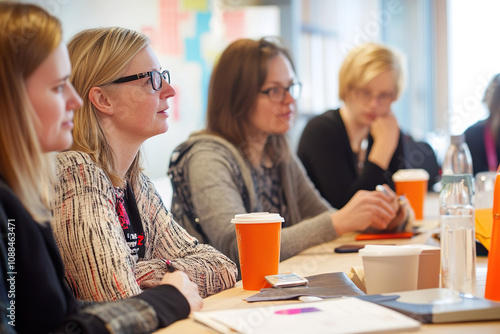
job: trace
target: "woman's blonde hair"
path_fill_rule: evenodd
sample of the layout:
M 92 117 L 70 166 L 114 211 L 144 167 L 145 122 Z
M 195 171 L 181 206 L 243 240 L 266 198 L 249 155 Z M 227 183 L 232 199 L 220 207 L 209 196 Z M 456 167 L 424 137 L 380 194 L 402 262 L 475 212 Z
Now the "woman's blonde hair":
M 280 54 L 284 55 L 290 62 L 293 69 L 293 62 L 287 50 L 279 45 L 276 41 L 266 38 L 258 40 L 244 39 L 237 40 L 228 46 L 221 55 L 212 73 L 209 88 L 207 110 L 207 131 L 221 136 L 239 148 L 244 154 L 252 144 L 246 136 L 249 118 L 254 110 L 258 95 L 267 77 L 269 61 Z M 265 153 L 276 163 L 288 159 L 290 153 L 285 135 L 269 135 L 265 148 Z
M 84 30 L 73 37 L 68 44 L 68 49 L 73 69 L 70 79 L 76 90 L 83 100 L 83 106 L 74 112 L 73 145 L 70 149 L 87 153 L 107 174 L 114 186 L 123 186 L 124 181 L 116 172 L 112 149 L 100 124 L 98 116 L 98 109 L 90 102 L 89 93 L 92 87 L 102 87 L 112 82 L 122 76 L 132 58 L 140 51 L 150 43 L 149 39 L 143 34 L 133 30 L 117 27 Z M 126 176 L 126 180 L 136 184 L 141 169 L 139 152 L 135 158 Z
M 60 21 L 41 8 L 35 5 L 6 2 L 0 2 L 0 112 L 1 116 L 0 127 L 0 175 L 13 190 L 25 208 L 37 222 L 48 221 L 51 216 L 49 208 L 50 204 L 50 195 L 52 190 L 51 181 L 53 173 L 50 156 L 42 152 L 36 130 L 39 120 L 31 103 L 26 88 L 26 80 L 60 44 L 62 39 L 62 33 Z
M 345 58 L 339 72 L 339 98 L 344 101 L 347 94 L 354 89 L 363 87 L 370 81 L 379 75 L 389 70 L 393 71 L 395 77 L 396 89 L 396 100 L 404 89 L 404 78 L 402 65 L 400 56 L 394 51 L 382 45 L 374 43 L 365 43 L 352 49 Z

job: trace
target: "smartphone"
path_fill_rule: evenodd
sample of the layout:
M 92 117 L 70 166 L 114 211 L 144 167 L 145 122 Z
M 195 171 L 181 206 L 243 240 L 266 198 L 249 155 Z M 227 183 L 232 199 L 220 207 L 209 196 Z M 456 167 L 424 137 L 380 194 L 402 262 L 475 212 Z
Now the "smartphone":
M 274 287 L 289 287 L 296 286 L 307 285 L 308 281 L 307 279 L 297 274 L 293 273 L 288 273 L 284 274 L 270 275 L 265 276 L 266 281 Z
M 335 248 L 334 251 L 337 253 L 355 253 L 359 251 L 361 249 L 365 247 L 365 245 L 363 244 L 346 244 Z

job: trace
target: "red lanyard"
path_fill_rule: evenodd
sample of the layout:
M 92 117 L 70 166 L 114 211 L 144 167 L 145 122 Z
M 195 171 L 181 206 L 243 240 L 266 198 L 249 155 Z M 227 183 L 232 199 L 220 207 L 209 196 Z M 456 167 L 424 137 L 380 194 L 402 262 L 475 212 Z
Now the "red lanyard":
M 488 164 L 488 167 L 489 171 L 496 171 L 498 167 L 498 163 L 496 151 L 496 147 L 495 142 L 492 135 L 490 126 L 489 122 L 485 124 L 484 133 L 484 140 L 487 160 Z

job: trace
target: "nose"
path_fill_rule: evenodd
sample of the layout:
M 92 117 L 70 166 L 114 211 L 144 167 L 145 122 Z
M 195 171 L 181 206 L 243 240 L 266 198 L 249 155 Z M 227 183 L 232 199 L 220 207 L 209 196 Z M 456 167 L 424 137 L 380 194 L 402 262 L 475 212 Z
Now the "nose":
M 378 107 L 380 104 L 380 97 L 376 95 L 370 95 L 369 101 L 368 101 L 370 106 Z
M 295 102 L 295 99 L 292 97 L 289 89 L 285 89 L 284 94 L 283 100 L 282 103 L 285 104 L 289 104 Z
M 79 108 L 82 106 L 83 102 L 81 98 L 71 83 L 68 83 L 68 93 L 66 107 L 67 110 L 74 110 Z
M 176 91 L 175 90 L 166 80 L 162 78 L 163 82 L 162 86 L 161 91 L 160 97 L 165 99 L 168 98 L 172 97 L 176 95 Z

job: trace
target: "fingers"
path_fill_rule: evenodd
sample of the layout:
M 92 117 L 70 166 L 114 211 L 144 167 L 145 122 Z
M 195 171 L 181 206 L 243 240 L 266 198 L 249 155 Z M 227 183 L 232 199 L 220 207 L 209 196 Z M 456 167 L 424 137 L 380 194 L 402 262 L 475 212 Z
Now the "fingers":
M 370 206 L 370 210 L 372 210 L 375 212 L 379 212 L 382 216 L 386 216 L 392 219 L 395 215 L 397 211 L 398 207 L 393 204 L 395 200 L 397 205 L 397 197 L 390 194 L 389 191 L 395 195 L 390 188 L 388 190 L 384 188 L 386 192 L 382 191 L 360 191 L 354 195 L 360 194 L 360 199 L 363 204 Z
M 387 228 L 391 222 L 396 216 L 396 213 L 389 212 L 381 207 L 377 206 L 376 206 L 371 210 L 370 221 L 370 227 L 371 227 L 382 230 Z
M 393 190 L 386 184 L 382 185 L 378 185 L 376 186 L 376 190 L 383 193 L 386 197 L 391 206 L 397 211 L 399 210 L 399 198 Z
M 408 215 L 408 211 L 407 207 L 405 203 L 401 204 L 401 205 L 396 217 L 392 220 L 387 229 L 393 231 L 398 230 L 402 230 L 399 227 L 407 221 Z
M 190 280 L 188 284 L 190 285 L 188 288 L 190 292 L 188 297 L 187 295 L 187 299 L 190 305 L 191 311 L 192 312 L 201 310 L 203 306 L 203 300 L 199 294 L 198 290 L 198 286 L 193 282 L 191 281 Z
M 199 294 L 198 287 L 195 283 L 190 280 L 186 273 L 180 271 L 176 271 L 171 273 L 166 273 L 163 278 L 161 284 L 167 284 L 172 285 L 178 289 L 184 296 L 188 302 L 190 306 L 191 312 L 195 311 L 199 311 L 203 306 L 203 300 Z
M 369 191 L 361 190 L 356 193 L 346 205 L 332 216 L 332 221 L 336 230 L 340 234 L 353 231 L 360 231 L 370 227 L 382 230 L 386 228 L 396 215 L 396 211 L 388 202 L 386 195 L 378 191 Z

